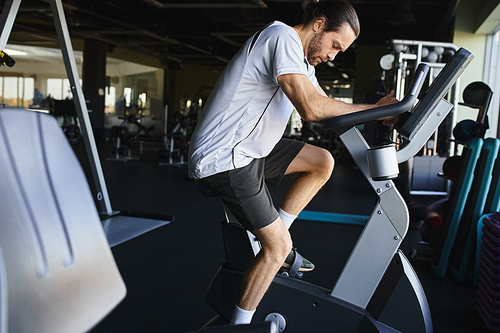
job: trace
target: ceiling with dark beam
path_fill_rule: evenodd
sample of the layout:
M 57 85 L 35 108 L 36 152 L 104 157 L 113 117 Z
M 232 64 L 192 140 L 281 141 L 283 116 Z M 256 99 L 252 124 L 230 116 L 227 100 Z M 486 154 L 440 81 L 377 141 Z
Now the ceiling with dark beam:
M 301 0 L 89 0 L 63 0 L 66 15 L 70 33 L 73 37 L 98 40 L 107 43 L 110 51 L 117 47 L 135 50 L 141 53 L 158 58 L 168 67 L 176 68 L 188 64 L 199 64 L 221 69 L 237 51 L 243 42 L 262 26 L 273 20 L 279 20 L 291 25 L 300 23 L 302 14 Z M 459 0 L 350 0 L 357 12 L 361 23 L 361 34 L 349 50 L 334 60 L 336 67 L 353 68 L 356 45 L 383 45 L 392 39 L 404 39 L 449 42 L 452 35 L 455 12 Z M 23 0 L 8 43 L 38 46 L 49 46 L 57 40 L 48 0 Z

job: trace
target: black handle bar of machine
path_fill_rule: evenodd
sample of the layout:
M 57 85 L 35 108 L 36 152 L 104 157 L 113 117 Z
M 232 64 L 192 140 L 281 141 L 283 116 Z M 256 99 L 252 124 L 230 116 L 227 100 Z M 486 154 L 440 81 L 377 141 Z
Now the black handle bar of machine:
M 429 70 L 429 65 L 422 63 L 418 65 L 407 93 L 401 101 L 393 104 L 383 106 L 334 117 L 321 121 L 320 125 L 323 130 L 333 130 L 342 132 L 353 126 L 365 123 L 386 117 L 399 115 L 409 111 L 414 106 Z

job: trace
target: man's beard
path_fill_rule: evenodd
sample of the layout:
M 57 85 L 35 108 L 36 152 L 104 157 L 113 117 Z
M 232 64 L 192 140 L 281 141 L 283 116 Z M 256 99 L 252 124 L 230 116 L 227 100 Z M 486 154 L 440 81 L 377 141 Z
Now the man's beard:
M 307 50 L 307 60 L 311 65 L 314 60 L 318 61 L 316 59 L 319 55 L 321 48 L 323 37 L 325 33 L 323 30 L 312 37 Z

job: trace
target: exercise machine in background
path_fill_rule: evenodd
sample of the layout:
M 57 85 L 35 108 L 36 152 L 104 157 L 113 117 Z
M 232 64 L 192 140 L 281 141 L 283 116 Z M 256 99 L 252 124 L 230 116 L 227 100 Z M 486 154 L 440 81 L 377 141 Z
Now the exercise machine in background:
M 168 107 L 165 108 L 163 140 L 163 148 L 159 150 L 158 155 L 160 161 L 159 166 L 181 166 L 186 165 L 190 139 L 193 132 L 196 126 L 199 113 L 201 113 L 203 104 L 202 89 L 193 99 L 185 96 L 181 99 L 180 111 L 174 113 L 170 118 L 168 115 Z
M 163 134 L 164 146 L 158 153 L 158 156 L 160 160 L 159 165 L 162 166 L 181 166 L 187 164 L 187 157 L 190 135 L 192 131 L 188 134 L 188 130 L 192 127 L 192 120 L 189 115 L 188 115 L 183 112 L 177 112 L 173 117 L 173 124 L 171 132 L 164 131 L 168 134 Z

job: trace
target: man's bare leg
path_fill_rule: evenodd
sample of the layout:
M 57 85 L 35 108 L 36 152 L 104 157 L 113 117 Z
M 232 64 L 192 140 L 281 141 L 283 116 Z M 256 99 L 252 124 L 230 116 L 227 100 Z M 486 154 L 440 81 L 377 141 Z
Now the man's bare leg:
M 288 230 L 291 227 L 297 216 L 329 179 L 333 170 L 334 162 L 332 155 L 327 150 L 314 146 L 306 144 L 293 160 L 287 169 L 285 174 L 300 173 L 291 185 L 285 195 L 280 209 L 279 210 L 279 215 Z M 304 272 L 312 271 L 315 267 L 313 263 L 304 258 L 299 271 Z M 295 252 L 291 251 L 283 264 L 283 268 L 290 268 L 295 260 Z
M 242 282 L 241 293 L 237 305 L 242 309 L 249 311 L 255 310 L 260 301 L 269 287 L 272 281 L 292 247 L 292 242 L 289 232 L 279 218 L 276 221 L 269 225 L 260 229 L 254 230 L 252 232 L 260 242 L 262 249 L 252 261 L 244 275 Z
M 250 264 L 243 278 L 241 292 L 237 306 L 242 309 L 248 311 L 255 310 L 290 251 L 292 246 L 291 238 L 287 228 L 280 218 L 264 228 L 251 231 L 261 243 L 262 249 Z M 333 158 L 327 150 L 306 144 L 288 167 L 285 174 L 301 173 L 292 184 L 285 195 L 281 208 L 289 214 L 298 215 L 330 177 L 333 170 L 334 162 Z
M 329 151 L 312 145 L 306 144 L 293 160 L 287 169 L 285 174 L 301 173 L 297 178 L 296 178 L 287 191 L 284 197 L 281 205 L 281 209 L 291 215 L 298 215 L 328 180 L 333 172 L 334 160 Z

